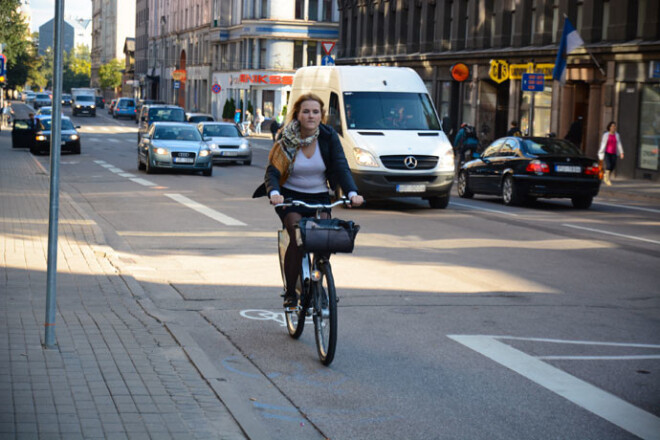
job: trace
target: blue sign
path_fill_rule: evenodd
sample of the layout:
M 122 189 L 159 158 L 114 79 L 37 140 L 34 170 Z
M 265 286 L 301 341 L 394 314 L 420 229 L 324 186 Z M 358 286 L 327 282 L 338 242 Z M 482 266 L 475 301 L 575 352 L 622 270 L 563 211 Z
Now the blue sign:
M 324 66 L 331 66 L 335 65 L 334 59 L 330 55 L 326 55 L 322 57 L 322 63 L 320 63 Z
M 0 76 L 4 76 L 6 74 L 5 69 L 5 56 L 2 54 L 0 54 Z
M 660 78 L 660 62 L 656 61 L 651 61 L 651 77 L 654 78 Z
M 180 87 L 180 81 L 174 81 L 173 84 L 174 89 L 179 89 Z
M 212 92 L 216 94 L 221 92 L 221 86 L 217 83 L 212 86 Z
M 539 92 L 544 90 L 544 74 L 540 73 L 523 73 L 522 78 L 522 90 L 525 91 L 535 92 Z

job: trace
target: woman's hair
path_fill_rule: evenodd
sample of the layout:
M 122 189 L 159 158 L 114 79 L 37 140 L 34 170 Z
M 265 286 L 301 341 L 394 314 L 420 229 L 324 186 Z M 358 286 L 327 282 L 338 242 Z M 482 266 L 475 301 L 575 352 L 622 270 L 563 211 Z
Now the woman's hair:
M 607 127 L 607 131 L 609 131 L 612 125 L 616 125 L 616 122 L 614 121 L 612 121 L 608 123 Z
M 321 112 L 321 122 L 325 122 L 325 113 L 324 104 L 321 98 L 317 95 L 313 93 L 307 93 L 302 95 L 298 98 L 294 104 L 291 112 L 287 116 L 287 123 L 297 118 L 301 108 L 303 102 L 310 100 L 318 102 L 320 104 Z

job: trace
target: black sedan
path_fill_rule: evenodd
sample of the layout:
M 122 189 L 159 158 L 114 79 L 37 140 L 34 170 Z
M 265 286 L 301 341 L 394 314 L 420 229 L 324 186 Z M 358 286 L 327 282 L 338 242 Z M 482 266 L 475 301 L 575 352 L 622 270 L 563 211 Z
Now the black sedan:
M 52 120 L 49 116 L 38 119 L 37 128 L 34 140 L 30 147 L 31 154 L 49 154 L 50 150 L 51 124 Z M 81 154 L 81 148 L 80 137 L 76 129 L 68 117 L 61 118 L 61 151 L 76 154 Z
M 486 148 L 480 157 L 464 164 L 459 170 L 457 190 L 460 197 L 472 198 L 474 194 L 501 195 L 506 205 L 516 205 L 539 198 L 570 198 L 574 207 L 580 209 L 588 209 L 600 188 L 599 165 L 596 160 L 586 157 L 571 143 L 562 139 L 537 137 L 504 137 L 496 140 Z

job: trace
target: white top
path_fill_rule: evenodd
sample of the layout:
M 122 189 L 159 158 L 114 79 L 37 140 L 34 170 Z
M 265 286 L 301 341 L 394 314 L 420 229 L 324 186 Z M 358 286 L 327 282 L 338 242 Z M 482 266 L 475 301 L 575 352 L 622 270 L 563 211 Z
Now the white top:
M 326 168 L 318 145 L 316 145 L 315 151 L 311 158 L 307 158 L 300 148 L 297 153 L 291 174 L 283 186 L 284 187 L 291 190 L 304 193 L 320 193 L 328 191 L 325 174 Z
M 603 135 L 601 139 L 601 144 L 598 152 L 598 156 L 599 160 L 604 160 L 605 153 L 608 140 L 610 132 L 606 131 Z M 617 143 L 617 155 L 620 156 L 623 152 L 623 148 L 620 137 L 618 132 L 615 132 L 616 139 Z

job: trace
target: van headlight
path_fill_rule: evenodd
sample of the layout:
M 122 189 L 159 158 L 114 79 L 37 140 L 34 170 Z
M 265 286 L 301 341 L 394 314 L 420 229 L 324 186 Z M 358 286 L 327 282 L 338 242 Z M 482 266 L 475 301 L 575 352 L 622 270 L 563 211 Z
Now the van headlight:
M 372 167 L 377 167 L 379 166 L 376 160 L 372 154 L 365 150 L 356 147 L 353 151 L 357 164 L 361 166 Z
M 449 149 L 443 156 L 441 160 L 441 167 L 444 168 L 453 168 L 454 166 L 454 153 L 452 149 Z

